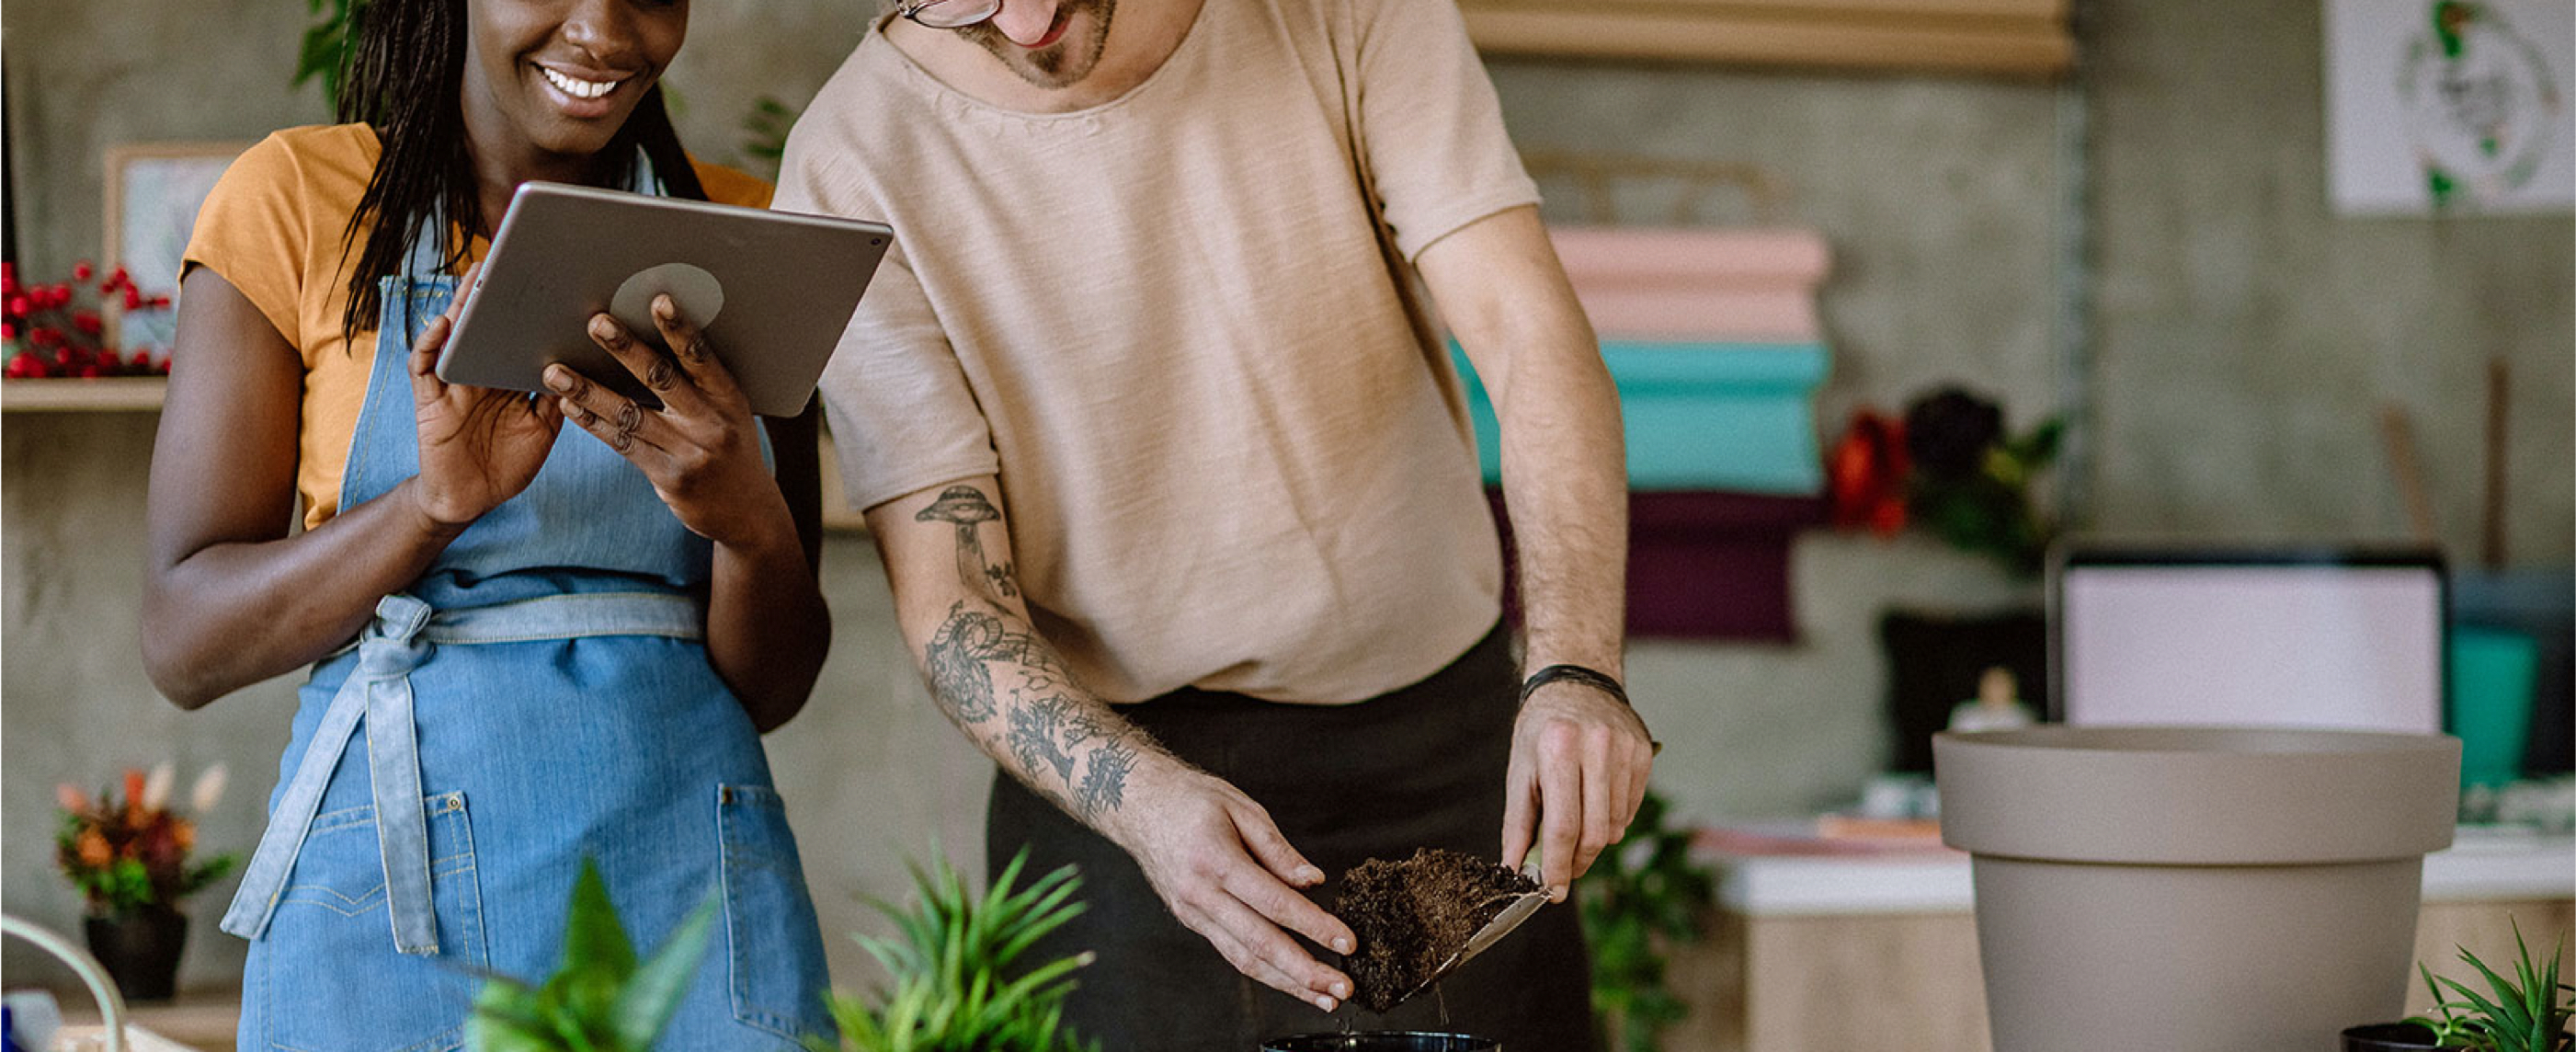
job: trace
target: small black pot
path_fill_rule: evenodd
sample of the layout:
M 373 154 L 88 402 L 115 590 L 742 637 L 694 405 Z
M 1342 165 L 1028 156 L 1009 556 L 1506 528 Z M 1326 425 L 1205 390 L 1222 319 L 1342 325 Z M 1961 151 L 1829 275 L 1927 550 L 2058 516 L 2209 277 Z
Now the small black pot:
M 2430 1029 L 2420 1024 L 2406 1022 L 2374 1024 L 2348 1028 L 2342 1031 L 2342 1052 L 2430 1052 L 2460 1047 L 2439 1045 Z
M 1312 1033 L 1269 1039 L 1261 1046 L 1261 1052 L 1501 1052 L 1500 1041 L 1466 1035 L 1419 1032 L 1347 1032 L 1343 1033 Z
M 176 910 L 150 909 L 125 917 L 85 919 L 84 931 L 88 945 L 127 1001 L 167 1001 L 175 995 L 176 977 L 187 934 L 187 918 Z

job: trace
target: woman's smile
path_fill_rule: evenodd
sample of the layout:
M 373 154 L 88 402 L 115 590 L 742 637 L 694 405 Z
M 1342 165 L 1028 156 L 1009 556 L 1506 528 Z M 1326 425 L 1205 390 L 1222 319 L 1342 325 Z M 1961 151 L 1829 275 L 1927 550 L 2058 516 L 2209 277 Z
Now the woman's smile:
M 549 90 L 545 93 L 565 115 L 577 119 L 597 119 L 609 116 L 618 109 L 613 97 L 622 86 L 636 78 L 632 75 L 582 69 L 569 69 L 541 63 L 532 63 Z

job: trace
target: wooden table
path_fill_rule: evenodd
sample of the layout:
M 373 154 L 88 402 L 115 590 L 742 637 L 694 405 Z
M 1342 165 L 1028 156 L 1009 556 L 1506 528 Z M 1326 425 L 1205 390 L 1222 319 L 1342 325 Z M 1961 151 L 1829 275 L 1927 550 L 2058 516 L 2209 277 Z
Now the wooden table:
M 211 989 L 186 991 L 172 1003 L 128 1004 L 128 1039 L 131 1052 L 235 1052 L 240 1000 L 239 990 Z M 83 993 L 59 994 L 65 1020 L 53 1046 L 62 1052 L 83 1052 L 104 1047 L 98 1009 Z

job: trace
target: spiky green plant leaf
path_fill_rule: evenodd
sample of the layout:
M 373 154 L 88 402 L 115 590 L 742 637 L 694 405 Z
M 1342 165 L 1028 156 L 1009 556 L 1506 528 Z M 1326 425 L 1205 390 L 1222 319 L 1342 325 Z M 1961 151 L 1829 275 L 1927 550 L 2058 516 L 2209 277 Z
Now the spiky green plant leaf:
M 915 892 L 911 907 L 872 903 L 892 919 L 899 934 L 894 938 L 859 937 L 858 942 L 888 970 L 890 986 L 877 992 L 874 1004 L 836 995 L 829 1006 L 842 1031 L 839 1046 L 809 1039 L 808 1049 L 859 1052 L 1064 1052 L 1092 1048 L 1062 1026 L 1062 1001 L 1073 989 L 1072 973 L 1093 960 L 1087 952 L 1043 962 L 1023 971 L 1012 965 L 1031 945 L 1085 909 L 1073 896 L 1080 882 L 1071 865 L 1050 873 L 1023 888 L 1018 884 L 1026 863 L 1025 853 L 1013 859 L 984 893 L 974 894 L 960 873 L 936 855 L 931 866 L 909 865 Z
M 713 889 L 652 956 L 636 968 L 610 1008 L 611 1026 L 621 1041 L 631 1048 L 646 1048 L 664 1028 L 684 997 L 708 947 L 721 902 Z
M 715 889 L 641 965 L 595 864 L 586 859 L 567 903 L 563 955 L 556 971 L 534 987 L 506 976 L 489 976 L 478 993 L 467 1029 L 467 1046 L 475 1052 L 647 1052 L 683 998 L 707 951 L 719 902 Z

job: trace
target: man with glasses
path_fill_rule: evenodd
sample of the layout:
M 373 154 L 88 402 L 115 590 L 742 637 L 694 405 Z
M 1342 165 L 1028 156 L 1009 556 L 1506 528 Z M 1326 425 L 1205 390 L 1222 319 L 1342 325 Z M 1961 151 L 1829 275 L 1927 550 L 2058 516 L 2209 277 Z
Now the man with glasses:
M 1435 846 L 1538 869 L 1557 895 L 1624 831 L 1644 791 L 1653 748 L 1619 686 L 1626 495 L 1616 394 L 1544 233 L 1493 93 L 1451 3 L 1423 0 L 910 0 L 886 12 L 791 135 L 777 208 L 884 219 L 898 234 L 823 383 L 850 494 L 881 548 L 905 635 L 944 713 L 1001 766 L 988 815 L 988 864 L 1029 849 L 1033 871 L 1079 862 L 1091 910 L 1035 951 L 1094 950 L 1067 1022 L 1116 1050 L 1243 1048 L 1299 1030 L 1455 1028 L 1533 1050 L 1591 1045 L 1585 959 L 1572 908 L 1553 908 L 1418 999 L 1380 1017 L 1350 1006 L 1351 975 L 1318 959 L 1353 951 L 1353 931 L 1315 904 L 1349 866 Z M 1501 623 L 1502 557 L 1451 360 L 1428 311 L 1433 302 L 1496 400 L 1518 569 L 1522 676 Z

